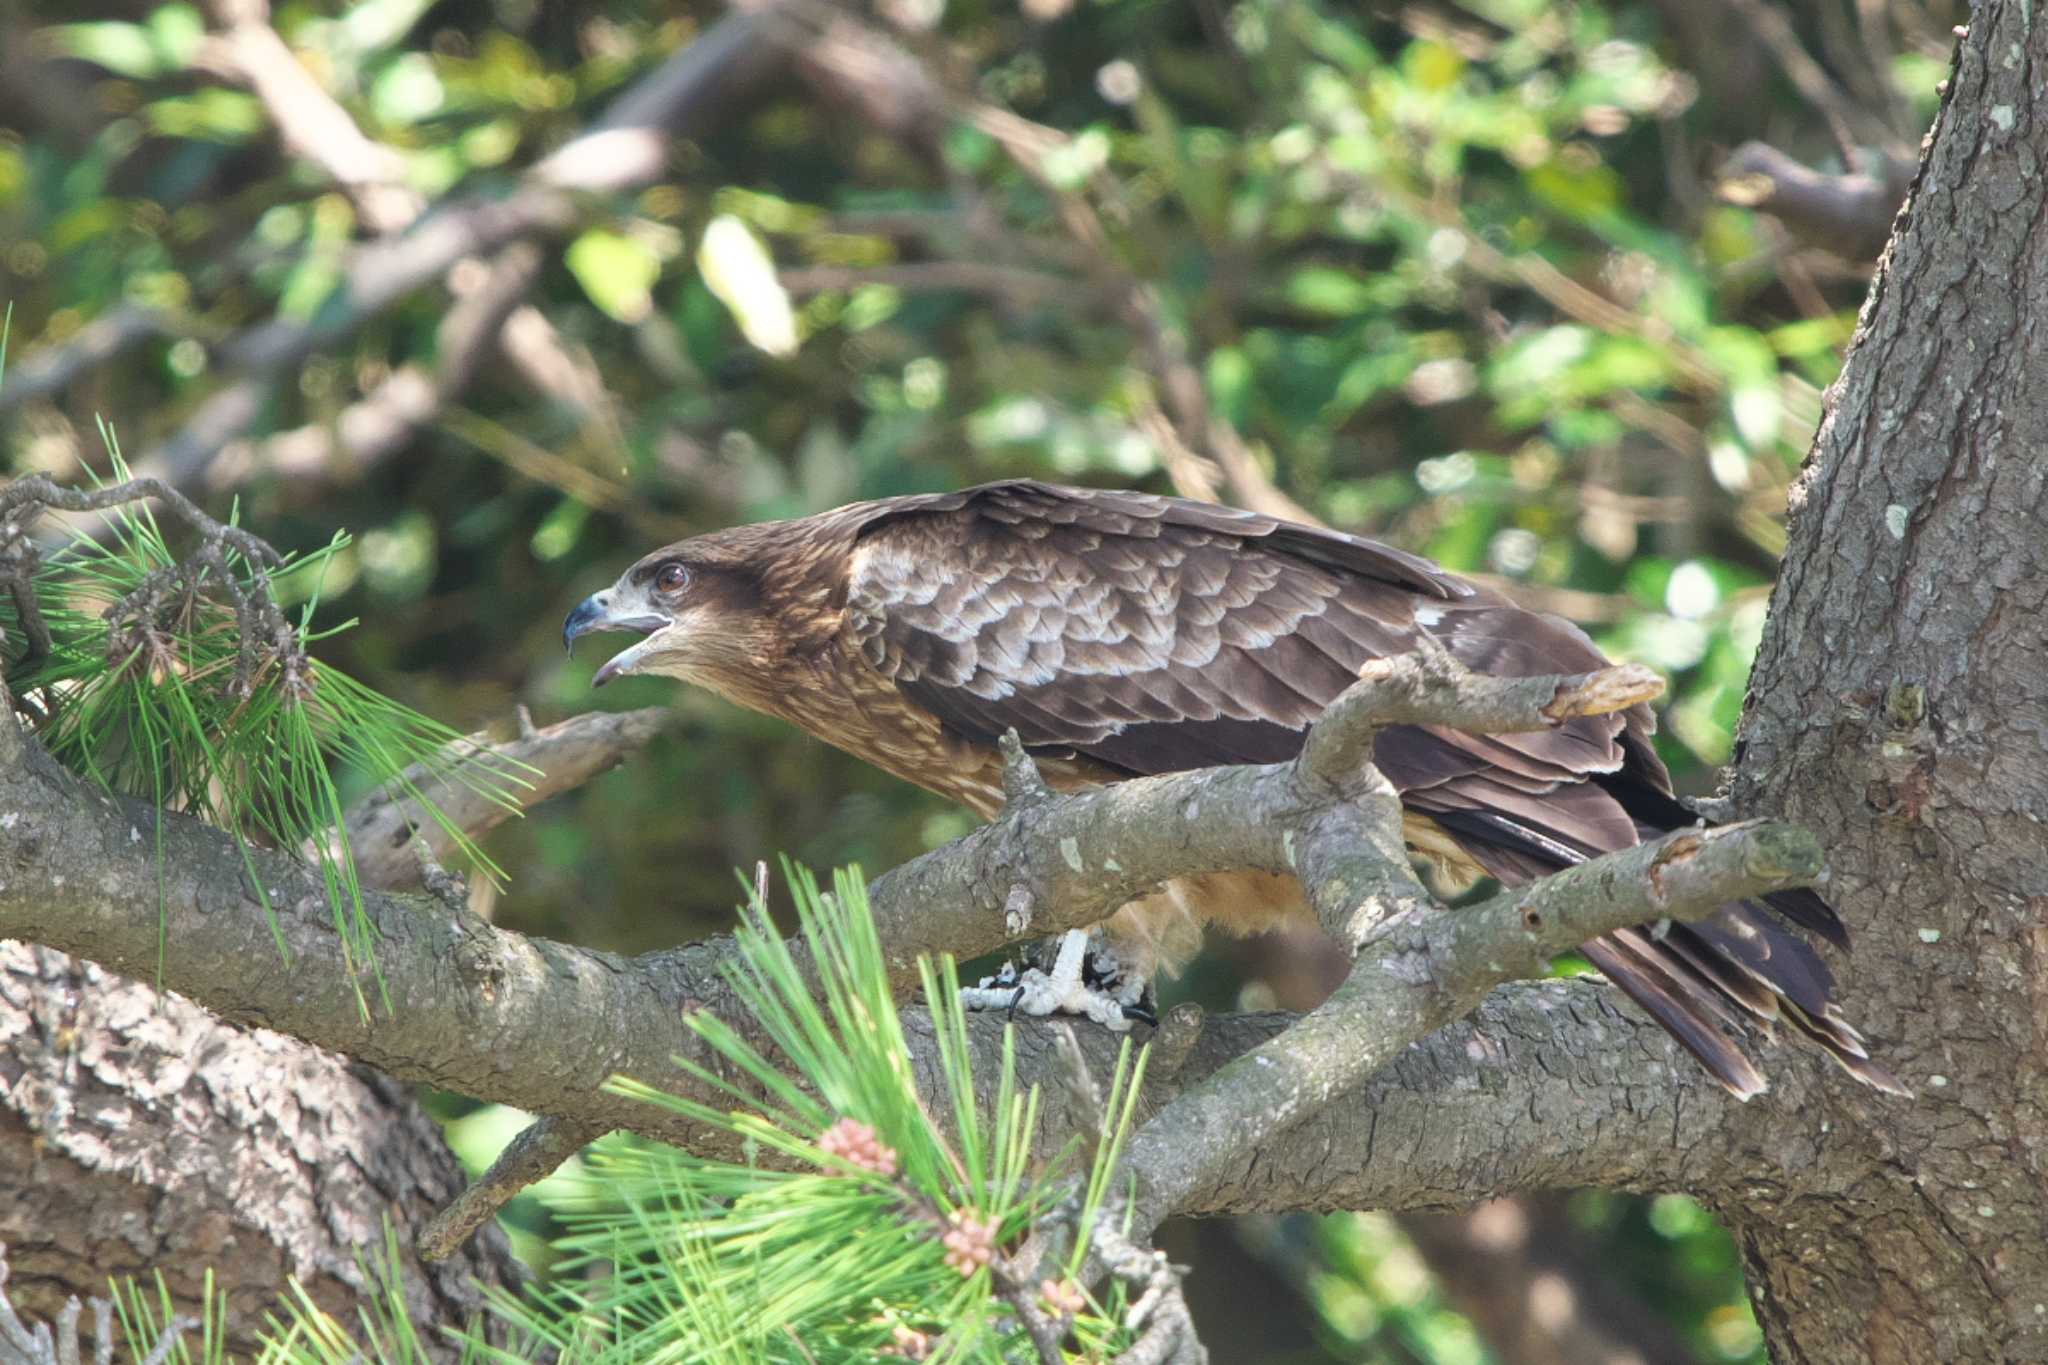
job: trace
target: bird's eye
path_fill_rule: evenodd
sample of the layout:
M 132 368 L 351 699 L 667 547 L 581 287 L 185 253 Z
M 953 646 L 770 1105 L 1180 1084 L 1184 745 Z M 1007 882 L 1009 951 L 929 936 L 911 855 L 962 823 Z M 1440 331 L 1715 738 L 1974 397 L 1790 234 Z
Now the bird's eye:
M 661 566 L 657 572 L 655 580 L 656 587 L 661 591 L 673 593 L 681 590 L 689 581 L 689 574 L 687 568 L 679 562 L 670 562 Z

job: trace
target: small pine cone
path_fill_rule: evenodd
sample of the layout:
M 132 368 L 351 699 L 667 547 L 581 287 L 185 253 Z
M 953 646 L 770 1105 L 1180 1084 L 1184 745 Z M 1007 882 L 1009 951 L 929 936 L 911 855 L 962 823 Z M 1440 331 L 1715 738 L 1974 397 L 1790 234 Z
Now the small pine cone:
M 819 1136 L 817 1145 L 825 1153 L 886 1178 L 893 1177 L 898 1169 L 897 1154 L 879 1140 L 873 1128 L 852 1118 L 841 1118 Z
M 1075 1315 L 1081 1312 L 1086 1305 L 1086 1300 L 1078 1285 L 1071 1280 L 1056 1281 L 1046 1278 L 1039 1287 L 1040 1298 L 1057 1315 Z
M 993 1254 L 996 1225 L 993 1219 L 981 1219 L 968 1209 L 955 1209 L 948 1217 L 952 1229 L 943 1235 L 942 1244 L 946 1248 L 945 1263 L 959 1272 L 963 1277 L 970 1276 L 990 1262 Z
M 918 1361 L 928 1359 L 932 1347 L 932 1339 L 926 1334 L 902 1325 L 896 1325 L 892 1332 L 892 1345 L 880 1349 L 877 1354 L 886 1357 Z

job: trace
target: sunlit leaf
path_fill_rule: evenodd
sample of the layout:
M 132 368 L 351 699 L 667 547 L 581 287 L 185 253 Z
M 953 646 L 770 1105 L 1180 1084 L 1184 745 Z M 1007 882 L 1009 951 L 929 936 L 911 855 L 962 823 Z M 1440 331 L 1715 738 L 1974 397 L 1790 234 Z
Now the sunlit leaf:
M 617 321 L 631 325 L 645 319 L 653 308 L 652 289 L 663 269 L 658 255 L 643 242 L 631 236 L 602 228 L 592 228 L 579 235 L 566 250 L 564 262 L 592 302 Z
M 730 214 L 717 216 L 706 227 L 697 257 L 700 271 L 709 290 L 729 309 L 749 343 L 776 357 L 794 354 L 799 342 L 794 312 L 765 244 L 738 218 Z

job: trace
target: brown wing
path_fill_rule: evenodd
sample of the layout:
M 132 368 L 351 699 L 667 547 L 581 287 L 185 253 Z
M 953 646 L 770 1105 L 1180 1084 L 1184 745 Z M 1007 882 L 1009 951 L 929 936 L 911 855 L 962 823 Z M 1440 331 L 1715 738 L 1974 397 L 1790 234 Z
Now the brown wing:
M 1426 630 L 1474 669 L 1508 675 L 1584 671 L 1605 663 L 1591 642 L 1568 623 L 1518 610 L 1426 561 L 1368 540 L 1185 500 L 1010 482 L 900 506 L 866 525 L 855 547 L 847 615 L 865 660 L 966 740 L 987 745 L 1012 726 L 1029 747 L 1080 754 L 1138 776 L 1224 763 L 1282 761 L 1296 754 L 1306 728 L 1370 660 L 1408 651 Z M 1645 742 L 1652 723 L 1644 707 L 1622 716 L 1581 719 L 1551 732 L 1486 738 L 1421 727 L 1393 727 L 1382 738 L 1377 758 L 1417 810 L 1494 811 L 1583 850 L 1634 843 L 1634 824 L 1618 803 L 1584 781 L 1590 773 L 1617 773 L 1631 756 L 1661 783 L 1664 772 Z
M 1181 499 L 1070 489 L 1019 481 L 881 505 L 856 538 L 847 605 L 851 641 L 868 663 L 965 741 L 990 746 L 1007 728 L 1040 753 L 1075 754 L 1135 776 L 1227 763 L 1284 761 L 1297 753 L 1307 727 L 1371 659 L 1408 651 L 1426 631 L 1472 669 L 1507 676 L 1590 671 L 1607 661 L 1570 623 L 1517 608 L 1419 558 L 1365 539 Z M 1374 756 L 1410 808 L 1430 816 L 1492 874 L 1515 883 L 1690 822 L 1648 740 L 1654 720 L 1642 706 L 1617 716 L 1578 719 L 1547 733 L 1490 737 L 1411 725 L 1384 730 Z M 1764 1078 L 1719 1027 L 1741 1016 L 1764 1027 L 1790 1021 L 1865 1080 L 1887 1083 L 1829 1001 L 1832 979 L 1814 951 L 1755 905 L 1737 905 L 1696 928 L 1630 931 L 1586 946 L 1594 961 L 1740 1096 L 1762 1091 Z M 1832 910 L 1810 895 L 1777 908 L 1833 938 L 1841 934 Z

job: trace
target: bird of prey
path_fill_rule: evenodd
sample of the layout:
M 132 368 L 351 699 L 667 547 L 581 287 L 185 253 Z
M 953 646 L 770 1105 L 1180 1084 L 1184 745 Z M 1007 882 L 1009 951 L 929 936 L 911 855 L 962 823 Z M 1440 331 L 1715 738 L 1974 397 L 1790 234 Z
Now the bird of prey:
M 648 554 L 567 616 L 564 644 L 592 631 L 632 631 L 644 637 L 600 666 L 593 683 L 642 672 L 675 677 L 782 720 L 990 819 L 1003 804 L 1000 737 L 1014 729 L 1055 790 L 1217 765 L 1291 760 L 1310 725 L 1368 661 L 1411 651 L 1428 635 L 1471 670 L 1502 676 L 1587 673 L 1609 662 L 1575 625 L 1525 609 L 1420 557 L 1364 538 L 1185 499 L 1012 480 L 946 493 L 867 501 L 801 519 L 737 527 L 685 540 Z M 1655 720 L 1642 705 L 1616 715 L 1578 718 L 1546 732 L 1485 737 L 1419 724 L 1381 730 L 1373 758 L 1401 795 L 1407 844 L 1440 867 L 1513 885 L 1698 821 L 1678 800 L 1649 740 Z M 1844 925 L 1820 896 L 1800 890 L 1726 906 L 1698 924 L 1629 928 L 1583 945 L 1590 962 L 1669 1031 L 1737 1097 L 1764 1092 L 1767 1079 L 1732 1036 L 1744 1025 L 1805 1036 L 1863 1082 L 1898 1090 L 1833 1000 L 1831 972 L 1793 925 L 1846 948 Z M 1072 943 L 1024 995 L 1041 1010 L 1063 1006 L 1117 1024 L 1158 972 L 1173 972 L 1197 949 L 1204 923 L 1242 934 L 1313 918 L 1292 878 L 1248 872 L 1172 882 L 1106 921 L 1088 986 Z

